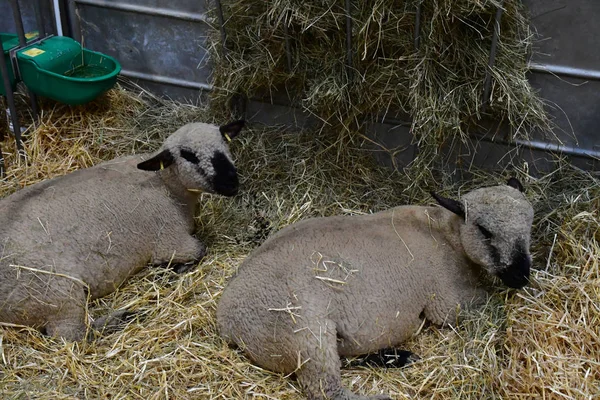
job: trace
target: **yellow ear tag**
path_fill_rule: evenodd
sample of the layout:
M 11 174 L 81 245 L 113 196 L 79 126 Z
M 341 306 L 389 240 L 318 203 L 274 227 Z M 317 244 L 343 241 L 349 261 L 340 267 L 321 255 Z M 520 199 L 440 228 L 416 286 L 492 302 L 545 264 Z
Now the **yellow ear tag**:
M 228 134 L 225 133 L 224 136 L 229 143 L 231 142 L 231 139 Z
M 160 170 L 163 170 L 164 168 L 163 162 L 161 160 L 160 162 Z

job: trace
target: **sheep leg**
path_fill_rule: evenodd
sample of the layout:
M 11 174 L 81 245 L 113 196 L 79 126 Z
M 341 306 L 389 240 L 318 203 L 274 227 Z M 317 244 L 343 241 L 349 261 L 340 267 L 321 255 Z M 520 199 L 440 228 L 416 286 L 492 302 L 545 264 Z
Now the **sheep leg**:
M 89 329 L 85 322 L 87 319 L 86 305 L 88 297 L 85 288 L 80 291 L 72 290 L 68 297 L 68 301 L 62 301 L 59 310 L 47 317 L 47 322 L 45 328 L 45 333 L 50 336 L 62 338 L 68 341 L 80 341 L 84 339 L 91 340 L 97 336 L 114 332 L 122 328 L 131 318 L 135 313 L 128 311 L 118 311 L 96 319 L 90 326 L 94 329 Z
M 87 297 L 85 290 L 83 289 L 79 291 L 73 289 L 67 299 L 62 299 L 59 310 L 48 316 L 45 328 L 45 333 L 50 336 L 59 338 L 63 338 L 68 341 L 81 341 L 85 336 L 87 329 L 85 322 L 87 315 L 86 309 Z
M 409 351 L 391 348 L 380 349 L 377 353 L 371 353 L 361 357 L 349 363 L 350 366 L 382 367 L 387 368 L 402 368 L 420 359 L 417 355 Z
M 314 400 L 328 399 L 335 400 L 391 400 L 387 395 L 365 396 L 357 395 L 342 387 L 341 376 L 341 363 L 337 348 L 337 341 L 335 323 L 330 320 L 317 320 L 296 331 L 294 338 L 294 344 L 298 344 L 298 363 L 302 365 L 296 372 L 296 376 L 300 385 L 309 399 Z
M 206 248 L 204 244 L 194 237 L 190 235 L 186 235 L 176 243 L 172 243 L 162 244 L 155 249 L 155 253 L 153 257 L 153 263 L 156 265 L 162 265 L 166 264 L 177 273 L 183 273 L 188 271 L 196 266 L 198 261 L 204 257 L 206 253 Z
M 484 289 L 472 286 L 467 282 L 459 282 L 446 286 L 438 286 L 434 291 L 435 295 L 428 301 L 423 311 L 426 319 L 436 325 L 442 326 L 455 325 L 460 309 L 467 309 L 476 304 L 484 303 L 487 293 Z
M 92 330 L 89 331 L 88 340 L 93 340 L 96 336 L 109 334 L 120 330 L 137 315 L 137 313 L 125 310 L 120 310 L 98 318 L 91 324 Z

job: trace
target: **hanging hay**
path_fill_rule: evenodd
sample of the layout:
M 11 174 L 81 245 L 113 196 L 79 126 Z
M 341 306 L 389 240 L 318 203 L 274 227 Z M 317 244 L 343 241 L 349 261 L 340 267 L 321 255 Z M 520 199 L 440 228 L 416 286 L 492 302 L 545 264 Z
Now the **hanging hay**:
M 89 311 L 96 316 L 115 309 L 137 310 L 139 317 L 122 331 L 89 343 L 61 343 L 31 330 L 0 327 L 0 397 L 4 399 L 29 398 L 52 399 L 100 398 L 123 399 L 232 399 L 253 398 L 302 399 L 294 380 L 258 368 L 217 336 L 214 310 L 225 283 L 247 254 L 273 232 L 290 223 L 312 216 L 369 213 L 400 204 L 433 204 L 426 191 L 439 188 L 445 196 L 504 181 L 506 177 L 474 171 L 475 180 L 462 186 L 424 187 L 410 185 L 411 176 L 377 167 L 357 136 L 327 130 L 294 134 L 275 128 L 260 130 L 251 128 L 234 141 L 232 150 L 241 176 L 241 194 L 231 199 L 203 194 L 197 218 L 199 236 L 207 242 L 209 253 L 196 269 L 180 276 L 164 268 L 148 268 L 114 293 L 93 303 Z M 532 285 L 521 291 L 498 290 L 483 309 L 465 314 L 463 322 L 455 329 L 426 326 L 403 346 L 423 358 L 409 368 L 397 370 L 358 368 L 343 370 L 343 383 L 355 391 L 371 394 L 390 393 L 395 399 L 486 399 L 495 398 L 592 399 L 600 396 L 600 214 L 600 183 L 598 177 L 558 162 L 555 173 L 536 179 L 520 174 L 536 212 L 532 248 L 535 268 Z M 0 197 L 21 187 L 119 155 L 154 150 L 168 133 L 186 122 L 207 118 L 203 108 L 172 103 L 118 89 L 86 107 L 45 106 L 40 123 L 30 129 L 26 142 L 28 165 L 15 161 L 13 143 L 4 141 L 8 177 L 0 183 Z
M 521 0 L 505 0 L 497 53 L 493 68 L 488 67 L 496 10 L 501 4 L 500 0 L 352 1 L 350 12 L 352 23 L 352 65 L 347 69 L 346 16 L 345 1 L 316 1 L 310 2 L 291 0 L 264 1 L 222 0 L 226 34 L 225 51 L 217 29 L 212 37 L 212 54 L 215 64 L 213 107 L 227 114 L 234 95 L 271 98 L 276 102 L 289 95 L 293 104 L 316 116 L 326 124 L 353 130 L 361 126 L 365 119 L 374 115 L 379 119 L 389 116 L 408 114 L 412 117 L 412 132 L 422 151 L 434 151 L 445 141 L 466 140 L 470 128 L 492 118 L 509 126 L 513 137 L 526 137 L 533 128 L 548 130 L 548 121 L 543 105 L 527 80 L 527 60 L 532 36 Z M 488 70 L 491 75 L 491 93 L 487 110 L 483 110 L 484 80 Z M 415 48 L 416 9 L 421 5 L 419 49 Z

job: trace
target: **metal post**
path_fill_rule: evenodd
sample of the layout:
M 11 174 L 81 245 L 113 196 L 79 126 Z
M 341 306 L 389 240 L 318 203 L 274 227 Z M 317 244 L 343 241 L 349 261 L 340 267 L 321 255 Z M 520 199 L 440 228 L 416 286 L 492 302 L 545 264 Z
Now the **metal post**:
M 491 75 L 492 69 L 495 63 L 495 57 L 496 59 L 498 41 L 500 33 L 500 24 L 503 12 L 504 0 L 502 0 L 498 8 L 495 16 L 494 25 L 494 30 L 493 34 L 489 60 L 485 78 L 484 82 L 484 86 L 483 105 L 482 110 L 484 110 L 489 101 L 490 94 L 491 88 Z
M 40 0 L 35 0 L 34 3 L 34 7 L 36 22 L 39 31 L 40 37 L 41 38 L 46 37 L 46 29 L 45 31 L 44 21 L 42 17 L 41 7 Z
M 20 9 L 19 5 L 18 0 L 11 0 L 11 4 L 13 12 L 13 16 L 18 33 L 20 46 L 22 47 L 26 46 L 26 41 Z M 32 92 L 28 88 L 28 93 L 30 100 L 34 119 L 38 119 L 38 111 L 37 96 Z
M 58 36 L 62 36 L 69 32 L 66 24 L 67 20 L 64 18 L 66 13 L 64 11 L 66 8 L 66 0 L 51 0 L 50 10 L 51 16 L 54 19 L 54 23 L 50 25 L 53 27 L 53 31 L 54 35 Z
M 5 163 L 2 148 L 1 144 L 4 139 L 4 135 L 3 131 L 0 131 L 0 179 L 4 178 L 5 174 Z M 4 105 L 3 104 L 3 102 L 0 102 L 0 104 Z
M 227 39 L 226 31 L 224 25 L 225 24 L 224 17 L 220 0 L 216 0 L 217 15 L 219 20 L 222 45 L 223 56 L 225 57 L 227 52 L 226 45 L 226 37 Z
M 0 146 L 0 179 L 4 178 L 5 174 L 5 165 L 4 158 L 1 145 Z
M 284 26 L 284 41 L 287 60 L 287 64 L 288 70 L 291 74 L 293 68 L 292 63 L 292 59 L 290 39 L 289 35 L 288 26 L 288 19 L 291 15 L 291 14 L 290 10 L 286 10 L 286 15 L 283 22 Z
M 15 106 L 14 97 L 8 73 L 8 70 L 6 61 L 7 61 L 3 51 L 0 51 L 0 71 L 2 75 L 3 84 L 5 89 L 7 101 L 9 106 L 13 127 L 13 131 L 15 138 L 17 148 L 19 153 L 23 154 L 23 147 L 21 137 L 21 131 L 16 108 Z
M 347 71 L 349 80 L 351 80 L 353 75 L 352 70 L 353 63 L 352 62 L 352 30 L 351 7 L 351 0 L 345 0 L 346 16 L 346 40 L 347 62 Z
M 420 2 L 417 6 L 415 18 L 414 44 L 415 50 L 418 51 L 420 46 L 420 30 L 421 22 L 422 6 L 422 2 Z
M 20 46 L 26 46 L 26 41 L 25 34 L 23 25 L 18 0 L 12 0 L 10 1 L 13 13 L 13 18 L 15 22 L 16 27 Z

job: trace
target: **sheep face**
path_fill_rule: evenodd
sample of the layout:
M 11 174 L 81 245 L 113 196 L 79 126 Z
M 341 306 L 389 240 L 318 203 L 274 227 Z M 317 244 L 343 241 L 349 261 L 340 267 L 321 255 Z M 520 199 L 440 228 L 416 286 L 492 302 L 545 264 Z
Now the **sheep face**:
M 512 177 L 506 185 L 478 189 L 464 195 L 461 202 L 436 197 L 441 204 L 462 217 L 464 221 L 460 229 L 460 239 L 466 254 L 473 262 L 484 267 L 489 274 L 499 277 L 506 286 L 513 288 L 521 288 L 529 282 L 531 259 L 529 251 L 531 229 L 533 218 L 533 208 L 523 194 L 521 184 Z
M 206 192 L 220 194 L 226 196 L 234 196 L 238 191 L 239 183 L 236 169 L 233 163 L 227 142 L 238 134 L 244 125 L 244 121 L 236 121 L 220 127 L 203 123 L 192 123 L 184 126 L 168 137 L 159 153 L 138 165 L 141 170 L 156 171 L 167 168 L 171 169 L 184 188 L 193 192 Z

